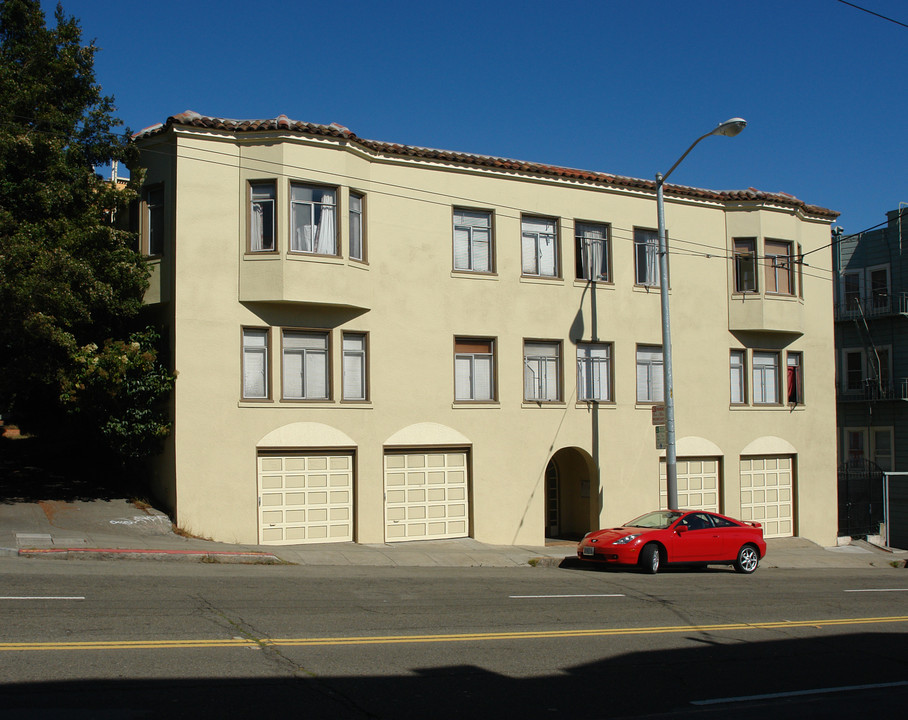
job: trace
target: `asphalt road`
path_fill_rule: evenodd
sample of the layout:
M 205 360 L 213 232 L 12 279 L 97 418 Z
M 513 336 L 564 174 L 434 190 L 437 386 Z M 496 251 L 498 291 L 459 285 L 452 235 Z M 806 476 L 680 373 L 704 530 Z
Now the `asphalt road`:
M 285 713 L 308 718 L 663 717 L 852 717 L 870 712 L 899 717 L 908 698 L 908 577 L 904 570 L 761 570 L 749 577 L 727 570 L 671 571 L 655 576 L 626 572 L 540 568 L 384 568 L 194 565 L 146 562 L 32 561 L 0 558 L 0 707 L 4 718 L 269 717 Z

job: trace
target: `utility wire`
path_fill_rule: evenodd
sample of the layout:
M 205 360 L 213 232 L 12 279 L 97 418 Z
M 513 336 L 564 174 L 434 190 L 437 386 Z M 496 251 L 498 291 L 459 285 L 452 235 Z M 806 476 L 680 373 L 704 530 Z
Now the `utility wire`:
M 875 16 L 903 27 L 908 28 L 908 24 L 899 21 L 855 4 L 844 0 L 837 0 L 841 3 L 856 9 Z

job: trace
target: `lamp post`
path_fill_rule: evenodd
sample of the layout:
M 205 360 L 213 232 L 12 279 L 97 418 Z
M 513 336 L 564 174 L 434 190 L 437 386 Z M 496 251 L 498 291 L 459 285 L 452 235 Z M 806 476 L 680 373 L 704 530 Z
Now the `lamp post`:
M 732 118 L 720 124 L 713 130 L 696 139 L 684 153 L 665 174 L 656 174 L 660 286 L 664 382 L 664 396 L 666 427 L 666 457 L 667 509 L 678 510 L 676 437 L 675 430 L 671 335 L 669 305 L 668 268 L 668 253 L 664 214 L 663 186 L 665 181 L 698 143 L 707 137 L 717 135 L 732 137 L 740 133 L 746 127 L 746 121 L 741 118 Z

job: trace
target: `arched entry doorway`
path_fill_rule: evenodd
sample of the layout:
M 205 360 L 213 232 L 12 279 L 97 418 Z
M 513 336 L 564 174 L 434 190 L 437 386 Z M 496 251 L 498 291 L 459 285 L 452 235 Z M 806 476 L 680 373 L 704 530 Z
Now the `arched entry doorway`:
M 545 473 L 545 537 L 552 538 L 577 539 L 598 526 L 599 502 L 598 482 L 594 481 L 594 476 L 592 460 L 586 452 L 577 448 L 564 448 L 555 453 L 547 465 Z

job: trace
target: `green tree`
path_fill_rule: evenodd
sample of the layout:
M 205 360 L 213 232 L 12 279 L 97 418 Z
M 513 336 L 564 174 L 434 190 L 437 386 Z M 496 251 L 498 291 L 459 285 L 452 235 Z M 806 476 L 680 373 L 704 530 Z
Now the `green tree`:
M 99 375 L 85 384 L 85 347 L 138 342 L 153 360 L 131 366 L 131 375 L 161 372 L 148 336 L 129 340 L 129 334 L 139 314 L 149 275 L 134 236 L 123 223 L 141 178 L 134 172 L 130 187 L 119 189 L 101 178 L 94 169 L 115 159 L 133 166 L 136 154 L 126 132 L 118 135 L 112 97 L 104 95 L 94 76 L 95 43 L 82 44 L 80 24 L 57 5 L 54 28 L 48 27 L 39 0 L 0 0 L 0 414 L 31 432 L 59 432 L 97 438 L 119 455 L 135 458 L 138 448 L 148 446 L 129 431 L 113 442 L 111 433 L 97 424 L 101 413 L 117 414 L 123 388 L 115 383 L 110 392 L 98 392 Z M 160 399 L 140 392 L 135 398 L 149 407 Z M 84 402 L 97 404 L 86 414 Z M 160 423 L 151 434 L 160 437 Z M 132 435 L 131 448 L 122 440 Z M 91 392 L 78 391 L 81 382 Z

